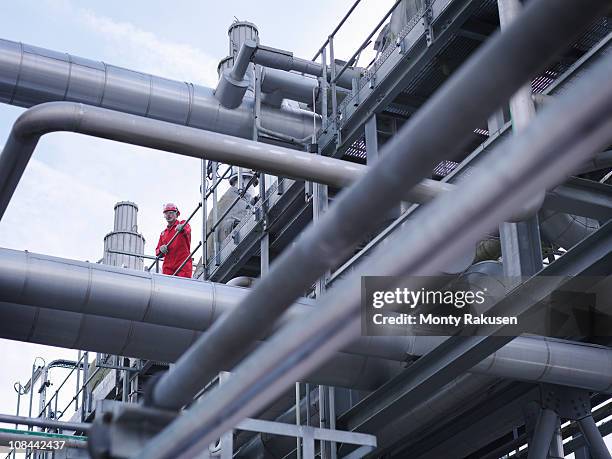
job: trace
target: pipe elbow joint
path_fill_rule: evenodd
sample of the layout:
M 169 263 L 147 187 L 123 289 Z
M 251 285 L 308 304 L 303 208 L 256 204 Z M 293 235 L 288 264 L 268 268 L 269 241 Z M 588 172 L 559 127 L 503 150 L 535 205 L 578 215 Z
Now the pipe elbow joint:
M 240 106 L 250 83 L 244 79 L 239 81 L 231 77 L 231 70 L 225 70 L 222 74 L 216 89 L 215 89 L 214 94 L 221 105 L 229 109 L 234 109 Z
M 28 109 L 18 117 L 13 126 L 12 132 L 15 137 L 22 139 L 26 139 L 33 136 L 41 136 L 47 133 L 55 131 L 77 131 L 83 117 L 85 111 L 85 107 L 82 103 L 66 102 L 48 102 L 38 105 L 36 105 Z

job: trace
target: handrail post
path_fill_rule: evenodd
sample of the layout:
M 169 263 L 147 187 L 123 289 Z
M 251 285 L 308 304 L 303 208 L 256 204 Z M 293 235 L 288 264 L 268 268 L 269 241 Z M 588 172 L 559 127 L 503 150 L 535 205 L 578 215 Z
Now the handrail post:
M 331 81 L 331 91 L 332 113 L 332 123 L 334 130 L 336 133 L 336 144 L 339 145 L 341 141 L 340 137 L 338 117 L 337 97 L 336 84 L 336 70 L 334 50 L 333 38 L 331 35 L 328 40 L 329 41 L 330 59 L 330 65 L 331 73 L 330 77 Z
M 207 280 L 207 256 L 208 258 L 206 243 L 207 221 L 207 176 L 206 172 L 207 166 L 207 160 L 203 159 L 202 162 L 201 193 L 202 207 L 203 211 L 202 230 L 201 234 L 202 250 L 202 276 L 203 280 Z

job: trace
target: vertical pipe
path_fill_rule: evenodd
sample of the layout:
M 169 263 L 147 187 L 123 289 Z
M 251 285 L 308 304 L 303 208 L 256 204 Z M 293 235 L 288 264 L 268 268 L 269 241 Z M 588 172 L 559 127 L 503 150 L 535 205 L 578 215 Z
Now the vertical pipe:
M 366 162 L 368 166 L 371 166 L 378 158 L 377 122 L 376 114 L 373 114 L 366 122 L 364 128 L 365 139 L 366 149 Z
M 504 272 L 505 277 L 518 279 L 522 276 L 531 276 L 543 268 L 538 218 L 536 215 L 520 223 L 509 223 L 505 222 L 500 225 L 500 233 Z M 514 134 L 518 133 L 525 129 L 535 116 L 535 108 L 532 98 L 531 84 L 529 81 L 510 98 L 510 109 Z M 502 30 L 508 27 L 520 14 L 522 7 L 520 0 L 498 0 L 498 6 L 500 21 L 500 26 Z
M 330 429 L 335 430 L 336 428 L 336 423 L 335 400 L 335 388 L 331 386 L 328 389 L 328 405 L 329 427 Z M 337 451 L 335 442 L 330 442 L 330 453 L 331 451 L 330 459 L 337 459 Z
M 336 132 L 336 143 L 339 144 L 341 140 L 340 141 L 340 136 L 338 122 L 337 97 L 335 77 L 336 77 L 336 70 L 334 50 L 333 39 L 331 35 L 328 40 L 329 40 L 330 57 L 331 81 L 331 90 L 332 98 L 331 96 L 332 108 L 332 120 L 334 128 Z
M 268 221 L 268 211 L 266 201 L 266 174 L 262 172 L 259 178 L 259 194 L 263 234 L 260 241 L 260 277 L 263 277 L 269 271 L 269 244 Z M 254 74 L 255 81 L 254 88 L 254 112 L 253 135 L 253 140 L 258 141 L 259 137 L 258 128 L 261 111 L 261 79 L 262 67 L 256 64 Z
M 17 386 L 17 399 L 16 416 L 20 416 L 20 401 L 22 393 L 22 387 L 20 383 L 18 381 Z M 14 459 L 16 459 L 16 449 L 14 449 L 12 454 L 13 458 Z M 18 429 L 19 425 L 18 423 L 15 423 L 15 429 Z M 10 455 L 10 452 L 8 457 L 7 455 L 7 459 Z
M 129 372 L 126 368 L 125 370 L 123 370 L 122 392 L 122 402 L 128 402 L 129 388 Z M 129 361 L 127 358 L 123 358 L 125 367 L 129 366 Z
M 201 177 L 201 196 L 203 213 L 202 232 L 201 238 L 202 242 L 202 279 L 207 281 L 207 260 L 208 256 L 207 251 L 206 235 L 207 231 L 207 201 L 206 197 L 207 185 L 207 176 L 206 172 L 207 166 L 207 160 L 202 159 L 201 168 L 202 168 Z
M 327 405 L 326 400 L 326 386 L 320 385 L 319 384 L 318 391 L 319 417 L 319 426 L 322 430 L 326 428 Z M 329 459 L 328 448 L 328 442 L 320 440 L 320 455 L 321 459 Z
M 84 352 L 83 367 L 83 383 L 82 392 L 81 413 L 81 417 L 80 421 L 82 422 L 86 419 L 87 413 L 87 382 L 89 369 L 89 365 L 88 352 Z
M 212 217 L 213 215 L 212 224 L 215 229 L 212 235 L 213 237 L 213 241 L 212 248 L 213 246 L 214 265 L 218 266 L 220 258 L 219 251 L 219 243 L 218 239 L 219 231 L 219 225 L 217 225 L 218 213 L 218 206 L 217 208 L 218 200 L 218 191 L 217 182 L 219 181 L 218 170 L 218 162 L 214 161 L 216 162 L 212 162 L 213 180 L 213 188 Z
M 595 459 L 610 459 L 611 455 L 591 414 L 588 416 L 583 418 L 578 421 L 580 429 L 588 445 L 590 454 Z
M 55 392 L 54 397 L 55 397 L 54 408 L 54 415 L 53 417 L 54 419 L 58 419 L 58 405 L 59 393 L 59 389 Z M 64 433 L 62 429 L 58 429 L 59 434 L 60 433 Z
M 36 358 L 33 364 L 32 369 L 30 383 L 30 389 L 29 406 L 28 415 L 31 419 L 32 415 L 33 402 L 34 382 L 34 378 L 36 367 Z M 32 430 L 32 426 L 28 426 L 28 430 Z
M 321 126 L 325 128 L 327 121 L 327 109 L 328 111 L 327 102 L 328 93 L 327 56 L 327 48 L 323 46 L 321 53 L 322 74 L 320 79 L 321 83 L 321 115 L 322 119 Z
M 301 399 L 300 388 L 300 383 L 296 381 L 295 386 L 295 408 L 296 426 L 300 427 L 301 421 L 301 412 L 300 403 Z M 296 451 L 297 459 L 301 459 L 301 445 L 300 438 L 298 435 L 296 438 Z
M 82 351 L 78 350 L 77 360 L 76 375 L 76 387 L 74 401 L 75 399 L 75 412 L 78 411 L 79 405 L 78 398 L 78 394 L 80 387 L 80 374 L 82 365 L 81 361 L 82 357 Z
M 563 441 L 561 429 L 561 424 L 559 419 L 558 419 L 549 450 L 548 459 L 564 459 L 565 457 L 563 445 Z
M 310 426 L 311 425 L 310 412 L 311 394 L 310 396 L 310 384 L 306 383 L 305 386 L 306 395 L 305 393 L 306 401 L 306 421 L 305 426 Z
M 541 408 L 532 439 L 529 444 L 528 459 L 546 459 L 551 443 L 552 438 L 557 425 L 558 419 L 557 413 L 547 408 Z

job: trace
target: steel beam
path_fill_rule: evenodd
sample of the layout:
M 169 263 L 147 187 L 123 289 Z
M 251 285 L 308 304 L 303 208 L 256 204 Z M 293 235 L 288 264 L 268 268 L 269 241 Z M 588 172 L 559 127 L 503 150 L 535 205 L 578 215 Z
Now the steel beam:
M 588 180 L 573 177 L 563 184 L 548 192 L 544 202 L 543 207 L 551 210 L 569 213 L 573 215 L 577 215 L 589 217 L 604 221 L 612 218 L 612 186 Z
M 588 445 L 589 451 L 593 459 L 610 459 L 611 455 L 603 439 L 602 435 L 598 429 L 592 416 L 590 415 L 583 418 L 578 421 L 580 429 Z
M 464 138 L 493 110 L 500 105 L 542 66 L 542 59 L 557 52 L 608 5 L 604 0 L 589 0 L 592 4 L 577 4 L 571 1 L 542 0 L 529 6 L 519 20 L 509 26 L 505 33 L 497 36 L 479 50 L 402 130 L 386 144 L 383 150 L 385 161 L 380 161 L 361 179 L 343 193 L 315 226 L 308 228 L 293 246 L 277 258 L 268 275 L 260 280 L 240 306 L 211 327 L 154 387 L 152 401 L 160 407 L 177 409 L 187 403 L 215 373 L 219 363 L 206 357 L 209 348 L 224 349 L 226 361 L 238 362 L 246 353 L 249 346 L 263 330 L 252 328 L 253 319 L 267 329 L 282 312 L 336 261 L 349 254 L 360 240 L 375 228 L 380 218 L 402 199 L 405 190 L 413 187 L 442 159 L 460 150 Z M 514 209 L 522 208 L 527 198 L 521 189 L 522 200 L 514 202 Z M 521 54 L 521 59 L 511 63 L 506 56 Z M 443 134 L 433 128 L 441 124 L 445 126 Z M 601 132 L 594 135 L 599 146 Z M 598 105 L 592 105 L 585 103 L 589 111 Z
M 540 411 L 536 425 L 530 443 L 529 441 L 528 459 L 547 459 L 548 454 L 559 419 L 558 415 L 550 409 L 542 408 Z
M 238 366 L 232 379 L 224 387 L 213 390 L 191 409 L 174 421 L 140 453 L 139 458 L 167 458 L 188 445 L 197 450 L 245 417 L 262 408 L 280 392 L 327 359 L 333 352 L 354 339 L 359 329 L 360 291 L 354 288 L 366 271 L 394 275 L 414 275 L 435 272 L 493 226 L 503 220 L 533 194 L 560 181 L 583 161 L 612 141 L 612 83 L 609 78 L 612 61 L 603 61 L 587 78 L 545 110 L 520 136 L 511 139 L 479 167 L 457 192 L 430 203 L 399 235 L 370 259 L 367 270 L 358 270 L 320 300 L 318 309 L 303 320 L 285 327 Z M 500 102 L 496 95 L 503 98 L 516 87 L 507 80 L 503 84 L 495 77 L 488 88 L 477 76 L 484 70 L 489 81 L 492 61 L 506 60 L 506 54 L 499 51 L 511 43 L 525 44 L 520 40 L 534 41 L 527 30 L 549 35 L 548 20 L 567 30 L 580 13 L 599 14 L 599 8 L 566 8 L 574 2 L 542 1 L 529 4 L 520 20 L 482 49 L 468 67 L 459 73 L 431 103 L 426 113 L 416 117 L 389 144 L 387 157 L 350 190 L 324 215 L 316 229 L 307 231 L 273 266 L 270 274 L 256 285 L 237 314 L 230 313 L 216 330 L 215 340 L 201 340 L 174 374 L 156 395 L 155 400 L 165 400 L 160 395 L 175 394 L 185 371 L 191 372 L 187 391 L 194 387 L 203 359 L 199 356 L 208 344 L 245 345 L 253 332 L 250 320 L 239 330 L 247 335 L 225 335 L 249 309 L 265 324 L 269 313 L 277 315 L 328 266 L 329 259 L 334 261 L 337 247 L 325 238 L 337 239 L 339 230 L 346 244 L 355 235 L 354 211 L 371 218 L 370 206 L 384 212 L 396 202 L 373 198 L 370 188 L 374 187 L 394 197 L 399 196 L 396 188 L 411 182 L 416 171 L 427 170 L 437 160 L 430 153 L 437 150 L 430 137 L 421 138 L 422 122 L 429 123 L 431 114 L 439 122 L 455 112 L 452 101 L 462 103 L 472 88 L 486 94 L 482 104 L 462 104 L 461 121 L 466 121 L 465 107 L 475 107 L 479 117 Z M 431 380 L 443 383 L 438 367 L 438 357 L 445 365 L 446 381 L 464 371 L 471 358 L 475 364 L 505 342 L 505 338 L 488 336 L 505 330 L 497 325 L 481 330 L 487 335 L 457 342 L 452 339 L 441 348 L 450 354 L 434 351 L 417 363 Z M 517 316 L 531 308 L 526 302 L 508 301 L 492 312 Z M 610 236 L 610 224 L 578 246 L 591 245 Z M 538 283 L 535 295 L 562 284 L 556 279 Z M 411 247 L 410 254 L 400 253 L 394 248 L 398 246 Z M 511 72 L 502 65 L 499 77 L 507 78 Z M 337 217 L 348 217 L 339 229 Z M 454 134 L 451 123 L 446 123 L 447 133 Z M 543 167 L 554 160 L 555 168 Z M 597 95 L 592 92 L 593 84 L 599 88 Z M 582 17 L 586 26 L 592 17 Z M 423 378 L 412 380 L 422 386 Z M 606 240 L 606 256 L 611 240 Z M 266 283 L 266 279 L 275 278 L 276 282 Z M 449 354 L 457 357 L 449 362 Z M 522 58 L 520 64 L 530 61 Z
M 480 361 L 512 340 L 513 336 L 479 336 L 475 337 L 452 337 L 420 359 L 407 370 L 369 396 L 354 409 L 355 413 L 345 420 L 347 430 L 371 431 L 374 427 L 403 412 L 408 412 L 448 382 L 475 365 Z M 491 315 L 519 316 L 559 288 L 569 283 L 574 276 L 590 274 L 602 274 L 601 270 L 609 270 L 612 257 L 609 250 L 612 245 L 612 222 L 610 222 L 559 259 L 541 271 L 539 275 L 528 280 L 496 304 L 490 311 Z M 497 327 L 490 330 L 492 334 L 500 334 L 502 327 Z

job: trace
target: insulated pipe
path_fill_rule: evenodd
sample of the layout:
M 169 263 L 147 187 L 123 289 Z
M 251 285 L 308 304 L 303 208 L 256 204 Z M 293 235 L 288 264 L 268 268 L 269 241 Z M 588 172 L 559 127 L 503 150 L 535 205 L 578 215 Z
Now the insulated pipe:
M 279 393 L 323 362 L 335 351 L 354 339 L 359 329 L 359 293 L 360 277 L 369 271 L 381 275 L 413 276 L 437 270 L 509 215 L 511 211 L 543 187 L 554 186 L 582 162 L 612 141 L 612 60 L 607 59 L 594 67 L 593 71 L 541 114 L 522 134 L 506 141 L 474 171 L 469 182 L 464 182 L 452 196 L 447 195 L 427 206 L 387 245 L 379 249 L 369 258 L 367 270 L 359 269 L 343 280 L 318 301 L 317 309 L 302 320 L 284 327 L 240 364 L 227 383 L 210 391 L 148 443 L 137 457 L 151 459 L 171 458 L 177 450 L 193 453 L 199 450 L 247 416 L 261 409 Z M 458 71 L 459 79 L 478 80 L 478 72 L 510 73 L 532 59 L 530 51 L 544 43 L 528 32 L 541 31 L 547 38 L 547 47 L 570 38 L 564 34 L 578 27 L 584 27 L 607 6 L 607 2 L 576 3 L 572 1 L 541 0 L 529 4 L 521 17 L 501 36 L 497 36 L 481 47 L 471 59 L 472 67 Z M 299 273 L 274 270 L 284 264 L 278 259 L 267 277 L 263 277 L 237 311 L 241 314 L 265 290 L 266 280 L 271 278 L 286 288 L 285 298 L 274 293 L 268 296 L 284 305 L 289 302 L 286 297 L 305 288 L 301 283 L 286 285 L 287 275 L 296 276 L 310 284 L 310 270 L 305 272 L 304 264 L 311 261 L 308 256 L 293 260 L 300 268 Z M 519 55 L 523 57 L 508 68 L 486 65 L 494 55 Z M 318 223 L 311 235 L 318 239 L 329 230 L 325 220 L 335 209 L 342 208 L 337 201 Z M 176 377 L 185 375 L 179 369 L 191 360 L 183 358 L 166 376 L 166 389 L 177 382 Z M 470 95 L 457 90 L 462 86 L 452 83 L 433 100 L 443 101 L 455 94 Z M 352 191 L 359 190 L 384 164 L 395 163 L 392 159 L 378 164 Z M 500 53 L 505 38 L 520 45 L 516 53 Z M 284 255 L 295 257 L 303 248 L 304 235 Z M 397 246 L 412 248 L 408 254 L 398 253 Z M 236 314 L 230 313 L 219 324 L 227 324 Z M 355 198 L 349 190 L 339 201 L 346 197 Z M 154 394 L 163 382 L 163 377 L 154 388 Z M 507 81 L 500 85 L 505 96 Z M 190 366 L 197 378 L 198 367 Z M 309 257 L 317 257 L 318 253 L 311 251 Z M 207 340 L 199 340 L 196 349 Z M 516 190 L 516 194 L 507 193 L 509 189 Z M 212 327 L 224 331 L 224 326 Z M 591 87 L 599 87 L 595 94 Z M 488 97 L 490 88 L 484 88 Z M 556 167 L 547 167 L 553 161 Z
M 261 84 L 261 89 L 263 93 L 270 94 L 278 93 L 284 99 L 289 99 L 309 104 L 313 104 L 313 90 L 316 98 L 318 95 L 318 82 L 315 78 L 311 78 L 296 74 L 268 68 L 262 69 Z
M 243 43 L 231 69 L 227 69 L 222 71 L 217 87 L 215 91 L 215 96 L 224 107 L 234 109 L 241 105 L 246 92 L 249 86 L 249 81 L 244 77 L 249 67 L 251 57 L 258 44 L 253 40 L 248 39 Z
M 199 331 L 182 329 L 151 324 L 34 307 L 10 303 L 0 302 L 0 337 L 8 339 L 67 348 L 85 350 L 157 361 L 174 362 L 194 341 L 200 335 Z M 373 390 L 404 369 L 404 362 L 393 361 L 346 353 L 336 353 L 335 357 L 304 379 L 310 383 L 352 388 L 362 390 Z M 232 368 L 223 364 L 218 371 L 226 371 Z
M 366 166 L 324 156 L 315 155 L 220 134 L 86 105 L 66 102 L 53 102 L 36 106 L 23 113 L 16 121 L 0 156 L 0 219 L 4 213 L 40 137 L 50 132 L 69 131 L 180 154 L 259 170 L 271 174 L 313 181 L 337 187 L 347 186 L 365 174 L 368 170 Z M 454 186 L 431 180 L 424 180 L 402 195 L 405 200 L 412 202 L 427 202 L 439 194 L 441 190 L 451 190 Z
M 137 357 L 133 352 L 146 352 L 145 358 L 173 362 L 195 337 L 193 333 L 206 330 L 221 316 L 236 308 L 249 292 L 245 289 L 227 286 L 231 284 L 245 286 L 251 278 L 239 277 L 225 285 L 100 265 L 5 249 L 0 249 L 0 300 L 7 304 L 0 315 L 4 324 L 18 324 L 32 335 L 51 340 L 40 343 Z M 612 392 L 612 351 L 603 347 L 552 339 L 519 337 L 476 366 L 472 371 L 493 376 L 539 383 L 546 382 L 608 393 Z M 444 341 L 445 337 L 427 336 L 391 336 L 387 337 L 360 337 L 342 350 L 347 354 L 402 363 L 408 359 L 425 354 Z M 307 314 L 314 302 L 303 297 L 277 322 L 276 327 Z M 28 334 L 13 335 L 3 330 L 1 337 L 28 341 Z M 18 303 L 39 309 L 27 316 L 19 306 L 10 303 Z M 128 333 L 131 328 L 144 343 L 137 347 Z M 79 333 L 79 323 L 89 324 L 86 333 Z M 48 320 L 55 316 L 59 322 L 54 326 Z M 230 368 L 226 365 L 221 365 L 217 371 Z M 160 326 L 168 332 L 161 332 L 154 326 Z M 92 341 L 82 342 L 83 337 Z M 62 316 L 69 319 L 59 321 Z M 74 314 L 61 316 L 67 312 Z
M 339 195 L 336 201 L 317 223 L 308 227 L 293 245 L 280 256 L 272 266 L 269 273 L 259 281 L 239 307 L 214 324 L 176 364 L 158 380 L 153 389 L 152 402 L 160 407 L 178 408 L 186 404 L 214 375 L 219 363 L 207 357 L 208 349 L 225 349 L 225 358 L 237 363 L 260 331 L 252 328 L 253 320 L 269 329 L 273 322 L 305 290 L 332 265 L 349 253 L 354 247 L 402 197 L 404 190 L 414 187 L 442 159 L 453 156 L 463 145 L 463 141 L 478 123 L 509 98 L 529 77 L 546 64 L 546 59 L 561 49 L 608 6 L 605 0 L 593 0 L 579 5 L 572 1 L 542 0 L 530 4 L 521 16 L 501 34 L 486 42 L 405 125 L 382 149 L 381 155 L 386 160 L 377 162 L 362 179 Z M 178 444 L 190 435 L 191 428 L 179 433 L 178 426 L 184 426 L 190 416 L 182 416 L 183 421 L 173 423 L 145 450 L 158 457 L 165 457 L 168 446 Z M 521 201 L 515 202 L 512 208 L 519 209 L 528 197 L 523 195 Z M 178 437 L 161 447 L 162 438 L 167 441 L 172 432 Z M 433 126 L 445 125 L 444 133 L 432 131 Z M 197 425 L 210 426 L 211 418 Z M 602 108 L 593 103 L 600 118 Z M 574 114 L 591 115 L 574 110 Z M 162 449 L 154 451 L 154 444 Z
M 582 174 L 594 171 L 603 169 L 612 168 L 612 150 L 608 150 L 601 153 L 597 155 L 589 161 L 584 163 L 582 168 L 580 172 Z
M 248 288 L 252 286 L 252 285 L 255 280 L 254 278 L 246 276 L 241 276 L 229 280 L 226 284 L 231 286 Z
M 322 65 L 316 62 L 294 57 L 291 52 L 277 49 L 261 45 L 258 45 L 252 57 L 252 62 L 270 68 L 287 71 L 294 71 L 318 77 L 323 74 L 323 69 Z M 346 89 L 352 89 L 353 79 L 361 77 L 358 69 L 354 68 L 348 68 L 336 83 L 340 86 Z M 335 64 L 338 73 L 343 65 Z M 328 77 L 331 77 L 331 64 L 328 68 Z
M 598 221 L 588 217 L 572 215 L 560 212 L 556 212 L 544 209 L 540 213 L 540 225 L 542 234 L 546 240 L 567 250 L 577 244 L 582 240 L 599 229 L 600 226 Z
M 27 108 L 46 102 L 57 101 L 68 101 L 77 102 L 205 130 L 251 139 L 254 121 L 253 97 L 246 97 L 237 109 L 228 109 L 222 106 L 215 97 L 213 89 L 189 83 L 171 80 L 71 55 L 8 40 L 0 40 L 0 102 Z M 312 113 L 300 110 L 278 109 L 262 106 L 261 122 L 264 127 L 295 138 L 303 138 L 312 132 Z
M 88 431 L 91 425 L 90 423 L 70 422 L 54 420 L 55 419 L 33 418 L 4 414 L 0 414 L 0 422 L 5 423 L 25 425 L 32 426 L 36 426 L 55 429 L 79 431 L 79 432 Z

